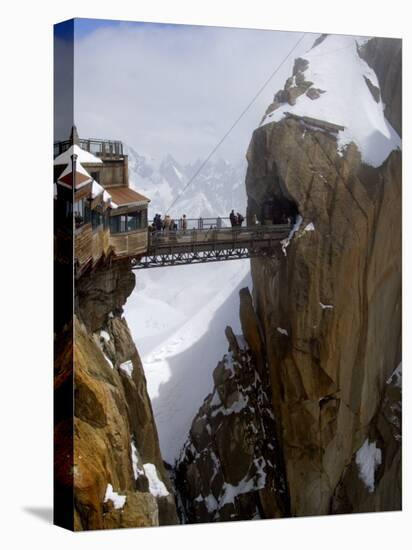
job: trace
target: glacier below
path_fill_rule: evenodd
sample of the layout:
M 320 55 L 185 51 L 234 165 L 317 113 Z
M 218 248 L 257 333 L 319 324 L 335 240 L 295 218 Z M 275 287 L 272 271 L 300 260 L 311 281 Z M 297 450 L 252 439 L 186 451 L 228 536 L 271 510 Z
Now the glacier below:
M 235 332 L 240 332 L 239 309 L 239 289 L 251 285 L 250 260 L 240 260 L 142 270 L 137 271 L 135 289 L 125 305 L 125 316 L 142 360 L 157 427 L 163 459 L 172 465 L 179 454 L 188 435 L 191 424 L 204 398 L 213 388 L 212 372 L 228 349 L 224 328 L 229 324 Z M 208 164 L 176 204 L 178 211 L 190 217 L 228 216 L 231 208 L 245 213 L 246 199 L 244 180 L 246 160 L 233 164 L 220 159 Z M 169 155 L 159 163 L 149 157 L 140 155 L 128 147 L 130 179 L 134 187 L 152 199 L 150 216 L 157 212 L 164 215 L 169 203 L 176 198 L 201 162 L 199 161 L 184 167 Z
M 205 397 L 213 388 L 212 372 L 226 352 L 228 346 L 224 331 L 229 324 L 236 334 L 240 332 L 239 311 L 239 289 L 246 286 L 251 287 L 250 260 L 237 260 L 227 262 L 171 267 L 138 272 L 136 287 L 125 306 L 125 315 L 142 360 L 159 436 L 163 459 L 170 464 L 174 463 L 187 437 L 191 423 Z

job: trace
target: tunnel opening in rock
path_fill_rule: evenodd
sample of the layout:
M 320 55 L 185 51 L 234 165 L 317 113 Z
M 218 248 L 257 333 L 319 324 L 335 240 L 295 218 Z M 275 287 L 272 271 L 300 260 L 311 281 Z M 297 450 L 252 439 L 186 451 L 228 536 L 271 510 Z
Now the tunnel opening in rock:
M 295 201 L 282 195 L 273 195 L 265 198 L 261 206 L 260 213 L 260 222 L 265 225 L 276 224 L 294 224 L 299 213 L 297 205 Z

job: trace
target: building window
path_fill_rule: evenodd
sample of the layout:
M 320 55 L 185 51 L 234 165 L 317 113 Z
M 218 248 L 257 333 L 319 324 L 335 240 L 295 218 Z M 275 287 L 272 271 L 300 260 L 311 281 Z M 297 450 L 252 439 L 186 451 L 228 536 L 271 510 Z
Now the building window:
M 101 213 L 95 210 L 92 210 L 91 213 L 92 228 L 95 229 L 102 225 L 103 220 L 102 215 Z
M 105 230 L 108 229 L 109 225 L 109 216 L 107 210 L 103 215 L 103 227 Z
M 74 202 L 74 214 L 83 217 L 83 211 L 84 199 L 82 199 Z
M 76 227 L 78 227 L 85 223 L 85 199 L 81 199 L 74 202 L 74 213 L 75 223 Z
M 96 155 L 102 153 L 102 144 L 98 142 L 90 142 L 90 146 L 89 148 L 91 153 Z
M 127 231 L 133 231 L 139 229 L 137 228 L 141 228 L 138 225 L 138 213 L 131 213 L 133 214 L 128 214 L 127 219 Z
M 111 216 L 110 219 L 110 227 L 111 233 L 119 233 L 120 231 L 120 216 Z
M 143 211 L 131 212 L 126 215 L 119 215 L 110 217 L 110 229 L 112 233 L 119 233 L 136 231 L 137 230 L 147 228 L 147 210 L 141 210 Z
M 91 210 L 88 204 L 88 203 L 85 204 L 84 213 L 84 223 L 86 224 L 91 222 Z

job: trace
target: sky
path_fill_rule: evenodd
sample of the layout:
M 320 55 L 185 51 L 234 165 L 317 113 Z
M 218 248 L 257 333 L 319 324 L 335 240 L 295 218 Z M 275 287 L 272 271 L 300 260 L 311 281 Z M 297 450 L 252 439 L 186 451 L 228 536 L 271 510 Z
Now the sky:
M 81 137 L 118 139 L 130 145 L 138 152 L 159 160 L 170 153 L 180 162 L 192 162 L 198 158 L 204 159 L 221 139 L 278 65 L 301 37 L 301 33 L 197 26 L 75 19 L 74 28 L 74 118 Z M 299 46 L 217 151 L 218 156 L 233 161 L 244 157 L 254 128 L 258 126 L 266 108 L 291 71 L 295 57 L 309 49 L 317 35 L 307 34 Z

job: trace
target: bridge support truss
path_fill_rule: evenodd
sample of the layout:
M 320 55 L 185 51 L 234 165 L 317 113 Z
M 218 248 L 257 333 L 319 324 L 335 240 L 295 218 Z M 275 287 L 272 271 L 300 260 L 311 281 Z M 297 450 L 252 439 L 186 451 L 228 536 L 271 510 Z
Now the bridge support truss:
M 197 264 L 232 260 L 245 259 L 258 256 L 272 256 L 275 250 L 267 248 L 259 249 L 245 247 L 247 246 L 234 249 L 204 250 L 198 251 L 164 252 L 160 254 L 143 256 L 140 260 L 136 259 L 132 260 L 132 269 L 145 269 L 149 268 L 173 266 Z

